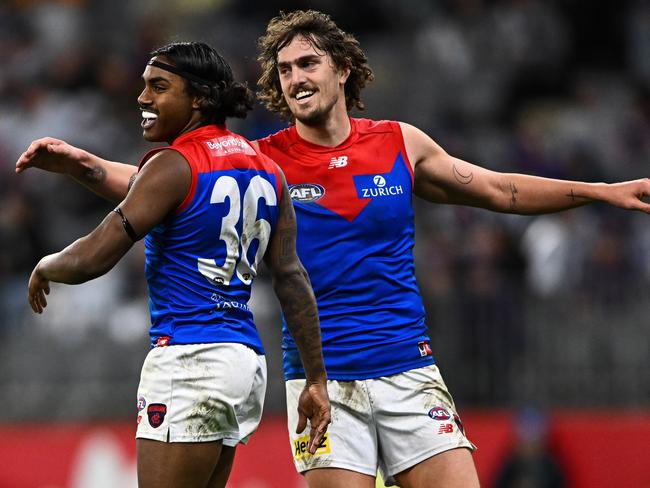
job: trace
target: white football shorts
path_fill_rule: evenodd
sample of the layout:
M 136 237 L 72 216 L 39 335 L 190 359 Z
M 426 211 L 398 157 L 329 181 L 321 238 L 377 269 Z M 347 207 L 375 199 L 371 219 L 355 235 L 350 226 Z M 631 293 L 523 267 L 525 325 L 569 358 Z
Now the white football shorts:
M 235 446 L 239 443 L 246 443 L 259 424 L 262 414 L 267 375 L 265 357 L 244 345 L 236 343 L 212 343 L 206 344 L 178 345 L 155 347 L 148 353 L 143 365 L 137 397 L 138 412 L 136 437 L 166 442 L 206 442 L 220 440 L 227 446 Z
M 286 390 L 290 440 L 296 469 L 301 472 L 317 468 L 340 468 L 374 476 L 379 468 L 387 486 L 394 484 L 395 475 L 439 453 L 456 448 L 467 448 L 474 451 L 475 447 L 466 437 L 460 418 L 455 410 L 454 403 L 436 365 L 432 365 L 389 376 L 364 380 L 346 381 L 328 380 L 328 391 L 332 408 L 332 420 L 325 439 L 313 456 L 307 450 L 309 427 L 301 434 L 294 433 L 298 419 L 297 408 L 299 395 L 304 387 L 305 380 L 288 380 Z

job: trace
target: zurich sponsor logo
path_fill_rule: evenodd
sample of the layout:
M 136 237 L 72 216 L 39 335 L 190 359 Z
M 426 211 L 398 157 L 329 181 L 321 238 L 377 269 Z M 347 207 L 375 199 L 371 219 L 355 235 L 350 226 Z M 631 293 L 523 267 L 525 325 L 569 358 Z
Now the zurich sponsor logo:
M 290 185 L 288 190 L 293 201 L 305 203 L 313 202 L 318 200 L 324 196 L 325 190 L 322 186 L 317 184 L 304 183 L 302 184 Z
M 356 187 L 359 198 L 370 198 L 395 196 L 404 194 L 404 190 L 402 185 L 392 185 L 387 178 L 390 178 L 390 174 L 381 175 L 380 173 L 376 175 L 360 175 L 354 177 Z
M 450 413 L 444 408 L 442 407 L 433 407 L 428 413 L 429 417 L 433 419 L 438 421 L 442 421 L 449 420 L 451 417 Z

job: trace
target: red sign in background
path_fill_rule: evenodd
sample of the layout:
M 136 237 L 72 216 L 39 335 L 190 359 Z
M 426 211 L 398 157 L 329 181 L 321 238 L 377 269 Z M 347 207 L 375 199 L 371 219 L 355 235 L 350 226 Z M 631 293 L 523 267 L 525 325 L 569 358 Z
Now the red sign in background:
M 134 424 L 128 423 L 103 424 L 37 425 L 0 425 L 0 488 L 136 488 Z M 650 412 L 598 411 L 594 412 L 558 412 L 550 417 L 550 442 L 567 474 L 568 486 L 575 488 L 650 488 Z M 228 487 L 233 488 L 304 488 L 304 481 L 294 472 L 284 418 L 268 416 L 249 444 L 239 448 Z M 469 436 L 478 447 L 475 458 L 482 486 L 490 486 L 502 462 L 512 448 L 515 434 L 512 414 L 505 412 L 476 412 L 464 414 L 464 422 Z

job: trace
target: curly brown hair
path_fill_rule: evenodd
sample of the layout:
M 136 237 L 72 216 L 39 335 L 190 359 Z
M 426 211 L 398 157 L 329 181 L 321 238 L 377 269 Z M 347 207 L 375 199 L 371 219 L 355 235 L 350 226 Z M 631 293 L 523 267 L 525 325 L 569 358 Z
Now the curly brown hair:
M 290 43 L 298 35 L 305 37 L 319 50 L 323 51 L 331 57 L 337 69 L 350 68 L 350 74 L 345 84 L 345 94 L 347 111 L 356 108 L 364 111 L 364 105 L 360 98 L 360 92 L 374 76 L 366 57 L 356 38 L 340 29 L 328 15 L 314 10 L 302 11 L 298 10 L 288 13 L 282 12 L 269 22 L 265 35 L 261 36 L 258 41 L 259 54 L 258 59 L 262 66 L 262 73 L 258 81 L 258 97 L 270 111 L 278 113 L 287 120 L 292 120 L 293 116 L 283 96 L 278 72 L 277 59 L 278 51 Z

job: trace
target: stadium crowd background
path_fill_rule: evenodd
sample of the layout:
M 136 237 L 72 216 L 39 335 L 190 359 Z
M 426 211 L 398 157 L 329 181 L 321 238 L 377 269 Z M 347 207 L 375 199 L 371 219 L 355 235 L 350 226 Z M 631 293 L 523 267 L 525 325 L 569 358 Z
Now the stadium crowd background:
M 54 286 L 45 314 L 35 317 L 25 301 L 29 272 L 42 255 L 58 250 L 93 228 L 112 207 L 66 178 L 34 171 L 14 176 L 14 162 L 31 140 L 50 134 L 108 158 L 135 163 L 150 146 L 142 140 L 136 101 L 148 50 L 171 40 L 205 40 L 219 49 L 231 63 L 237 76 L 254 87 L 258 72 L 254 42 L 277 11 L 312 7 L 330 13 L 341 27 L 358 35 L 377 77 L 365 92 L 366 117 L 399 119 L 422 128 L 452 154 L 492 169 L 579 180 L 612 182 L 650 175 L 650 2 L 643 0 L 612 2 L 516 0 L 359 0 L 355 1 L 99 0 L 38 1 L 6 0 L 0 4 L 0 364 L 0 421 L 132 419 L 135 413 L 135 392 L 147 344 L 148 314 L 140 244 L 108 275 L 84 286 Z M 416 203 L 418 280 L 426 302 L 433 349 L 461 411 L 476 408 L 650 407 L 650 228 L 648 216 L 595 205 L 556 215 L 533 217 L 499 215 L 473 209 Z M 261 276 L 252 303 L 268 352 L 269 380 L 266 412 L 282 413 L 284 404 L 278 311 L 267 276 Z M 231 127 L 252 139 L 283 127 L 260 106 L 244 121 L 231 122 Z

